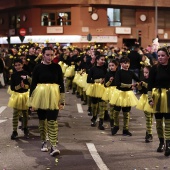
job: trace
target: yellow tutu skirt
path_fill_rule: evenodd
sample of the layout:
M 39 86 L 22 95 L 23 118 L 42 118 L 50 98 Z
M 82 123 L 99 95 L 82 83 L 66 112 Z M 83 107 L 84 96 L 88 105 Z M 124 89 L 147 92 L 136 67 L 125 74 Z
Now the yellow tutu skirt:
M 76 71 L 73 81 L 73 83 L 77 84 L 78 79 L 82 76 L 77 72 Z
M 18 110 L 28 110 L 27 101 L 28 103 L 29 96 L 29 92 L 21 93 L 15 92 L 13 91 L 10 98 L 9 97 L 8 107 L 14 108 Z
M 105 90 L 103 96 L 102 95 L 102 100 L 106 101 L 110 101 L 113 93 L 114 93 L 114 91 L 116 88 L 116 86 L 111 86 L 109 87 L 105 87 Z
M 149 113 L 153 113 L 153 108 L 149 105 L 148 100 L 148 95 L 146 94 L 142 94 L 140 97 L 137 105 L 136 108 L 137 109 L 149 112 Z
M 123 91 L 116 89 L 115 88 L 114 95 L 112 95 L 110 102 L 111 105 L 114 105 L 124 107 L 132 107 L 137 105 L 138 101 L 137 97 L 134 95 L 133 91 Z
M 59 89 L 59 85 L 55 84 L 38 84 L 34 91 L 33 92 L 29 100 L 29 106 L 30 106 L 36 109 L 41 109 L 48 110 L 46 109 L 54 110 L 58 110 L 59 108 L 60 93 Z
M 10 95 L 12 95 L 13 91 L 11 90 L 10 86 L 8 86 L 7 93 Z
M 86 92 L 86 95 L 93 97 L 100 98 L 102 98 L 103 94 L 105 90 L 105 88 L 103 84 L 97 83 L 93 83 L 95 84 L 90 84 Z
M 91 87 L 91 83 L 87 83 L 87 81 L 83 89 L 83 90 L 86 94 L 87 96 L 87 90 L 89 87 L 90 85 Z
M 67 68 L 64 75 L 66 77 L 73 77 L 75 74 L 75 67 L 76 66 L 72 65 L 68 67 Z
M 66 69 L 68 66 L 68 65 L 61 61 L 58 63 L 61 67 L 63 75 L 64 74 L 66 70 Z
M 85 86 L 85 85 L 87 78 L 87 74 L 83 74 L 81 75 L 80 75 L 79 79 L 77 81 L 77 85 L 82 88 L 86 87 Z
M 83 72 L 81 81 L 79 85 L 79 86 L 84 89 L 87 83 L 87 75 L 88 74 L 84 73 Z
M 170 89 L 166 89 L 164 88 L 158 89 L 154 88 L 152 91 L 153 101 L 154 101 L 153 112 L 155 113 L 159 112 L 157 113 L 170 113 Z

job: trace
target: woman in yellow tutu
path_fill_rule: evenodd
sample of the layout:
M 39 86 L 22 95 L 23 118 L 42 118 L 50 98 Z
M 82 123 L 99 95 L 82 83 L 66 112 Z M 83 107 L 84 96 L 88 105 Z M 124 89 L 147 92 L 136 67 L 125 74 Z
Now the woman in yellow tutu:
M 163 48 L 158 49 L 157 53 L 158 55 L 158 64 L 153 66 L 152 67 L 150 71 L 148 85 L 148 97 L 149 103 L 153 108 L 153 113 L 155 113 L 156 122 L 156 126 L 158 137 L 160 142 L 158 148 L 157 147 L 157 152 L 164 152 L 165 149 L 165 151 L 164 155 L 166 156 L 170 156 L 170 55 L 168 49 L 165 47 L 161 47 Z M 166 149 L 165 146 L 165 141 L 163 140 L 166 140 Z
M 138 103 L 136 107 L 138 109 L 144 111 L 146 123 L 146 131 L 145 142 L 147 143 L 152 142 L 153 138 L 152 133 L 153 115 L 153 108 L 149 105 L 148 100 L 147 90 L 148 84 L 149 73 L 151 68 L 151 66 L 144 66 L 143 70 L 144 80 L 139 83 L 137 87 L 141 94 L 142 92 L 142 95 L 141 95 Z
M 114 105 L 114 111 L 113 115 L 114 119 L 114 126 L 112 130 L 112 135 L 115 135 L 119 129 L 119 113 L 122 109 L 123 113 L 123 120 L 124 124 L 123 129 L 123 135 L 133 136 L 132 135 L 130 131 L 129 133 L 129 125 L 130 113 L 131 107 L 136 105 L 138 101 L 137 97 L 134 94 L 132 90 L 133 89 L 135 88 L 136 84 L 132 84 L 132 79 L 133 79 L 138 82 L 139 82 L 139 80 L 137 76 L 131 71 L 128 70 L 130 65 L 130 61 L 129 58 L 125 57 L 122 57 L 120 60 L 121 69 L 116 72 L 115 81 L 117 88 L 112 96 L 110 100 L 110 104 L 113 105 Z
M 91 120 L 91 126 L 94 127 L 96 126 L 96 122 L 98 109 L 99 111 L 99 115 L 100 121 L 99 119 L 99 124 L 98 128 L 101 130 L 103 130 L 105 129 L 103 125 L 104 116 L 105 108 L 105 102 L 101 99 L 104 92 L 105 87 L 104 86 L 104 79 L 107 72 L 107 68 L 104 66 L 105 60 L 105 59 L 104 55 L 100 55 L 96 56 L 96 66 L 92 67 L 89 72 L 88 75 L 87 79 L 87 83 L 91 83 L 88 88 L 86 92 L 87 95 L 91 97 L 92 106 L 92 110 L 93 116 Z
M 63 107 L 64 103 L 64 88 L 63 77 L 61 68 L 58 64 L 52 63 L 53 55 L 54 57 L 54 52 L 52 48 L 50 47 L 46 47 L 42 50 L 43 58 L 43 62 L 35 67 L 32 77 L 32 82 L 30 90 L 30 103 L 29 103 L 32 108 L 37 110 L 39 121 L 39 125 L 40 135 L 42 142 L 41 152 L 47 152 L 48 150 L 46 138 L 47 131 L 48 132 L 49 142 L 50 140 L 51 148 L 50 155 L 53 156 L 60 153 L 58 149 L 56 144 L 57 142 L 58 126 L 57 119 L 59 109 Z
M 15 59 L 14 61 L 14 65 L 15 71 L 11 76 L 11 81 L 10 86 L 12 91 L 11 96 L 8 103 L 8 106 L 13 108 L 13 132 L 11 136 L 12 141 L 13 140 L 16 139 L 18 135 L 17 131 L 18 123 L 19 116 L 22 111 L 23 118 L 23 122 L 24 134 L 28 137 L 29 132 L 27 127 L 28 121 L 28 108 L 27 104 L 29 96 L 29 92 L 28 91 L 30 84 L 27 78 L 23 79 L 22 76 L 28 77 L 28 73 L 27 72 L 23 70 L 23 64 L 21 59 Z

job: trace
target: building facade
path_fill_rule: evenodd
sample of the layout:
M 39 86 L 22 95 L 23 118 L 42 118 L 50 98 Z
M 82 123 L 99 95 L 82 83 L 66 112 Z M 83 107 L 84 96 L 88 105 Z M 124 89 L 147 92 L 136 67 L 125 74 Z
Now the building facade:
M 137 41 L 144 47 L 152 43 L 154 38 L 158 37 L 160 43 L 169 43 L 170 39 L 170 22 L 169 18 L 170 14 L 169 7 L 170 9 L 170 1 L 164 0 L 145 0 L 141 1 L 137 0 L 63 0 L 44 0 L 40 1 L 30 0 L 6 0 L 4 1 L 0 1 L 0 44 L 7 44 L 7 37 L 9 37 L 12 44 L 21 43 L 19 37 L 23 36 L 24 38 L 23 43 L 27 43 L 28 41 L 32 41 L 40 43 L 44 43 L 44 41 L 48 41 L 50 43 L 71 43 L 74 45 L 82 46 L 91 42 L 97 42 L 105 45 L 110 44 L 115 44 L 121 48 L 124 44 L 128 46 Z

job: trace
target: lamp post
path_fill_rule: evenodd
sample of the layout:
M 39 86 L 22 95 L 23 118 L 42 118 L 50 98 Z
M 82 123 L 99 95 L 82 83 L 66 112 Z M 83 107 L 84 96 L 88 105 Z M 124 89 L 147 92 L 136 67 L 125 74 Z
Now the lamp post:
M 155 0 L 155 39 L 158 35 L 158 13 L 157 0 Z

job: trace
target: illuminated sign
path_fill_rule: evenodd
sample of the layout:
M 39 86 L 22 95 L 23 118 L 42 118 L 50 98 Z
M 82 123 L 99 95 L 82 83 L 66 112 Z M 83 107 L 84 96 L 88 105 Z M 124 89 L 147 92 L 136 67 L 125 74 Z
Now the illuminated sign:
M 57 43 L 55 42 L 62 43 L 88 43 L 87 36 L 75 35 L 47 35 L 43 36 L 25 36 L 23 43 L 33 42 L 38 43 L 44 43 L 48 41 L 48 43 Z M 116 36 L 93 36 L 92 34 L 92 38 L 91 42 L 109 43 L 117 43 L 118 41 L 118 37 Z M 11 44 L 20 44 L 21 42 L 18 36 L 11 36 Z M 6 42 L 7 37 L 0 37 L 0 44 L 7 44 L 7 40 Z

